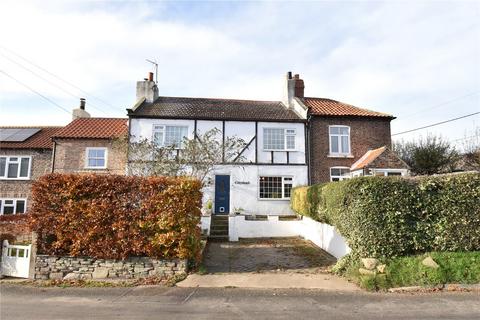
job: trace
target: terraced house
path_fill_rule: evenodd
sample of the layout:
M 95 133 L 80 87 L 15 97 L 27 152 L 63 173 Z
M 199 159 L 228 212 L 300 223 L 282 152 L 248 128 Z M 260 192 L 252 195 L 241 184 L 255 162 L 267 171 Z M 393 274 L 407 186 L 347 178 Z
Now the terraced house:
M 239 211 L 249 214 L 291 214 L 289 200 L 292 187 L 312 183 L 340 180 L 350 176 L 350 167 L 371 149 L 390 146 L 390 121 L 395 118 L 389 115 L 359 108 L 329 99 L 304 97 L 304 81 L 289 71 L 285 80 L 284 96 L 282 101 L 264 101 L 175 97 L 160 96 L 152 74 L 146 79 L 137 83 L 137 103 L 128 110 L 130 142 L 134 142 L 144 138 L 154 141 L 160 146 L 177 146 L 180 150 L 183 137 L 191 139 L 213 128 L 222 133 L 219 139 L 236 136 L 248 143 L 242 151 L 242 161 L 219 162 L 211 176 L 213 183 L 204 188 L 204 201 L 213 201 L 214 214 L 226 214 Z M 401 174 L 406 174 L 407 168 L 383 168 L 387 171 L 401 169 Z M 370 175 L 371 171 L 365 171 L 361 174 Z
M 53 144 L 51 137 L 62 128 L 60 127 L 0 127 L 0 215 L 10 215 L 26 213 L 31 206 L 31 188 L 32 182 L 44 174 L 49 173 L 51 168 Z

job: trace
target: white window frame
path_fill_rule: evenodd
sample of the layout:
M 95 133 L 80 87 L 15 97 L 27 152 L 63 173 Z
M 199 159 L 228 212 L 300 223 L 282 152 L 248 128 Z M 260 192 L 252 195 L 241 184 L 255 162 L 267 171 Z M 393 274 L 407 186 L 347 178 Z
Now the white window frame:
M 332 179 L 336 178 L 340 179 L 338 181 L 346 180 L 351 178 L 351 174 L 350 169 L 349 167 L 339 166 L 334 166 L 329 168 L 330 181 L 333 182 L 334 180 Z M 332 169 L 345 169 L 349 170 L 349 175 L 347 176 L 341 176 L 343 175 L 337 176 L 338 175 L 333 176 L 332 173 Z
M 161 143 L 156 146 L 161 147 L 170 147 L 165 145 L 166 135 L 166 127 L 173 127 L 186 128 L 187 135 L 183 137 L 182 136 L 182 140 L 185 138 L 188 138 L 188 134 L 189 126 L 185 125 L 181 125 L 161 124 L 153 124 L 152 129 L 152 142 L 156 143 L 155 142 L 155 133 L 161 130 L 163 131 L 163 138 Z M 183 149 L 183 142 L 184 141 L 180 141 L 180 146 L 173 148 L 176 149 Z
M 351 131 L 350 126 L 340 125 L 330 125 L 328 126 L 329 148 L 329 156 L 332 157 L 348 157 L 352 156 L 351 147 Z M 348 135 L 342 134 L 332 134 L 331 132 L 331 128 L 347 128 L 348 130 Z M 343 152 L 342 149 L 342 141 L 341 137 L 345 136 L 349 137 L 348 138 L 348 152 Z M 339 152 L 333 152 L 332 149 L 332 145 L 331 141 L 333 136 L 337 137 Z
M 0 198 L 1 203 L 0 206 L 0 215 L 4 215 L 5 200 L 6 201 L 13 201 L 13 213 L 11 214 L 7 214 L 10 215 L 25 214 L 27 211 L 27 199 L 25 198 Z M 16 213 L 17 205 L 17 201 L 24 201 L 24 212 L 22 213 Z
M 292 176 L 269 175 L 263 175 L 258 177 L 258 192 L 257 194 L 258 200 L 265 201 L 279 201 L 290 200 L 290 197 L 285 197 L 285 184 L 291 184 L 293 190 L 294 184 L 293 186 L 294 177 Z M 272 178 L 274 177 L 278 178 L 282 178 L 282 198 L 262 198 L 260 195 L 260 182 L 262 177 L 267 178 Z M 286 178 L 292 180 L 289 180 L 285 181 Z
M 374 169 L 370 169 L 370 175 L 373 176 L 388 176 L 388 173 L 400 173 L 400 176 L 407 176 L 408 174 L 408 169 L 378 169 L 372 168 Z M 376 175 L 376 173 L 382 173 L 382 175 Z
M 296 128 L 290 128 L 270 127 L 264 127 L 263 130 L 263 142 L 262 140 L 263 146 L 263 150 L 266 151 L 296 151 L 297 143 L 297 132 Z M 265 130 L 269 130 L 267 129 L 274 129 L 283 130 L 284 132 L 284 148 L 282 149 L 278 149 L 266 148 L 265 145 Z M 288 148 L 287 145 L 287 137 L 289 136 L 293 136 L 294 138 L 294 147 L 292 148 Z M 289 133 L 286 132 L 289 131 L 293 131 Z
M 0 176 L 0 180 L 30 180 L 31 175 L 32 157 L 33 156 L 24 156 L 18 155 L 20 156 L 12 155 L 2 155 L 0 158 L 6 158 L 5 168 L 5 172 L 4 176 Z M 29 160 L 28 168 L 26 177 L 19 177 L 21 168 L 21 159 L 23 158 L 28 158 Z M 18 163 L 17 176 L 18 177 L 12 178 L 8 177 L 9 163 Z M 18 161 L 13 161 L 9 160 L 12 158 L 18 158 Z
M 108 148 L 104 147 L 87 147 L 85 150 L 85 164 L 84 168 L 87 169 L 105 169 L 107 168 L 108 154 Z M 92 150 L 104 150 L 105 157 L 104 158 L 104 166 L 89 166 L 89 151 L 91 151 Z M 97 159 L 101 159 L 99 158 L 94 158 Z

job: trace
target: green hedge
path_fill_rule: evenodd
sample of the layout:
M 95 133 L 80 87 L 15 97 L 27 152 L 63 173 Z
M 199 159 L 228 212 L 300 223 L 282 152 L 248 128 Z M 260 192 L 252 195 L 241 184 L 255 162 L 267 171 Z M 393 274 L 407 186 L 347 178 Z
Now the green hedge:
M 318 186 L 294 188 L 292 198 L 292 209 L 298 213 L 335 226 L 346 239 L 355 256 L 390 257 L 433 251 L 469 251 L 480 250 L 480 174 L 476 173 L 459 174 L 409 179 L 394 177 L 362 177 Z

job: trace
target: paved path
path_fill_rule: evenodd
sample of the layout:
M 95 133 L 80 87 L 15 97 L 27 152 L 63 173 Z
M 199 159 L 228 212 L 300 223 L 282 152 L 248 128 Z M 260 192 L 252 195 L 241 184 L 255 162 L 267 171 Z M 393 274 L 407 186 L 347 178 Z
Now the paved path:
M 208 273 L 243 272 L 280 272 L 285 271 L 303 273 L 317 273 L 325 271 L 326 268 L 334 264 L 336 260 L 335 258 L 309 241 L 298 238 L 284 238 L 280 239 L 256 239 L 242 240 L 238 242 L 209 242 L 205 251 L 203 263 Z
M 336 276 L 329 274 L 311 274 L 289 273 L 243 273 L 213 274 L 201 275 L 195 274 L 189 275 L 184 281 L 177 283 L 177 287 L 194 287 L 217 288 L 233 287 L 242 288 L 258 288 L 281 289 L 297 288 L 310 289 L 319 289 L 331 291 L 347 291 L 351 292 L 360 290 L 356 285 Z
M 328 292 L 317 290 L 268 290 L 185 288 L 144 287 L 130 288 L 36 288 L 8 285 L 0 285 L 0 319 L 4 320 L 33 319 L 37 320 L 78 319 L 124 320 L 141 319 L 210 319 L 346 319 L 480 319 L 480 298 L 478 294 L 444 293 L 414 295 Z

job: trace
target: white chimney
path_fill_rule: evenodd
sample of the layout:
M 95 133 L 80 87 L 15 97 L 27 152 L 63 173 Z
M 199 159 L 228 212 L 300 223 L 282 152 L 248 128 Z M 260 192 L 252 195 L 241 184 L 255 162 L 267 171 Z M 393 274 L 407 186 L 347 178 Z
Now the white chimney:
M 138 81 L 136 87 L 136 98 L 138 102 L 141 98 L 145 98 L 147 103 L 148 102 L 154 102 L 158 97 L 158 88 L 156 84 L 153 80 L 153 74 L 154 73 L 150 72 L 147 78 L 142 81 Z
M 304 82 L 297 73 L 293 77 L 291 71 L 288 71 L 286 77 L 283 103 L 289 108 L 293 108 L 293 101 L 294 97 L 304 98 Z
M 86 111 L 85 110 L 86 101 L 85 98 L 80 98 L 80 104 L 79 108 L 73 109 L 72 114 L 72 120 L 74 120 L 80 118 L 90 118 L 90 114 Z

